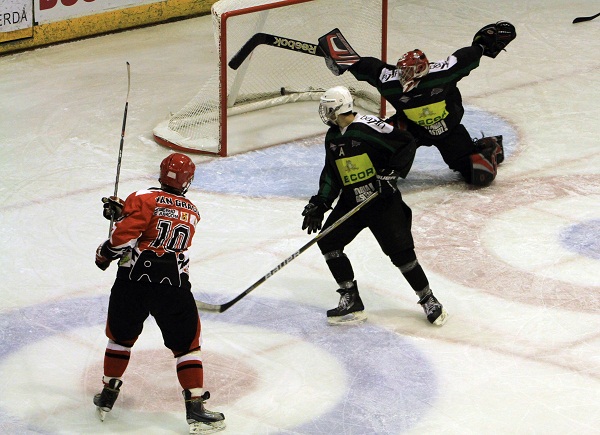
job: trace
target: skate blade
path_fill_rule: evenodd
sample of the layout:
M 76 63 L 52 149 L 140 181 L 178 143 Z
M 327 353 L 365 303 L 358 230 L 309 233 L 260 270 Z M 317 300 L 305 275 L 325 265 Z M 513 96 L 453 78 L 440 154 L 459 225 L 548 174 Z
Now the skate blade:
M 328 317 L 327 320 L 330 325 L 347 325 L 360 324 L 366 321 L 367 317 L 364 311 L 359 311 L 351 313 L 342 316 L 338 316 Z
M 224 430 L 226 426 L 224 421 L 222 420 L 211 423 L 207 423 L 197 422 L 190 424 L 189 434 L 209 434 L 217 432 Z
M 103 410 L 99 407 L 96 408 L 96 413 L 99 419 L 103 422 L 106 416 L 107 412 Z
M 448 318 L 448 313 L 443 307 L 440 316 L 432 323 L 438 326 L 441 326 L 445 324 Z

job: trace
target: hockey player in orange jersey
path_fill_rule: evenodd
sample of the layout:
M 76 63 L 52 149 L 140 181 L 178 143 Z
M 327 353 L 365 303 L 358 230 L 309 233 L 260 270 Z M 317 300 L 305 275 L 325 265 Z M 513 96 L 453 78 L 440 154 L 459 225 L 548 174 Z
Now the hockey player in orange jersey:
M 187 421 L 190 425 L 190 433 L 214 432 L 225 427 L 223 414 L 206 410 L 203 403 L 211 396 L 203 387 L 203 369 L 201 355 L 201 324 L 189 280 L 189 262 L 188 253 L 200 215 L 195 205 L 184 196 L 194 177 L 195 165 L 187 155 L 172 153 L 160 163 L 160 188 L 151 188 L 131 193 L 124 202 L 116 197 L 104 198 L 104 217 L 116 219 L 109 238 L 97 248 L 95 263 L 100 269 L 106 270 L 113 260 L 119 260 L 116 279 L 111 290 L 106 327 L 108 340 L 104 360 L 103 389 L 93 399 L 101 419 L 111 410 L 119 394 L 123 375 L 128 365 L 132 348 L 141 333 L 144 321 L 151 314 L 162 332 L 165 346 L 171 350 L 176 360 L 176 373 L 183 391 Z

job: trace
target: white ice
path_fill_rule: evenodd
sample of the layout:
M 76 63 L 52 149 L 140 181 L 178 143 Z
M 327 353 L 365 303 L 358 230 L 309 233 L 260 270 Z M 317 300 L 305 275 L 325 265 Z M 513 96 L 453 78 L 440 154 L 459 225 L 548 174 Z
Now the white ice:
M 460 85 L 467 108 L 466 124 L 473 134 L 504 134 L 507 158 L 491 188 L 471 190 L 446 168 L 434 150 L 421 148 L 410 176 L 400 186 L 412 210 L 416 251 L 434 290 L 451 315 L 442 329 L 428 325 L 411 289 L 365 231 L 348 248 L 369 319 L 360 327 L 329 327 L 324 312 L 338 303 L 337 288 L 316 246 L 308 250 L 223 314 L 202 314 L 205 385 L 212 395 L 208 408 L 224 412 L 230 434 L 600 434 L 600 104 L 600 20 L 573 25 L 572 18 L 597 14 L 598 1 L 531 0 L 426 2 L 390 0 L 390 60 L 417 46 L 438 60 L 470 42 L 476 29 L 503 18 L 516 25 L 518 38 L 494 60 L 487 58 Z M 116 406 L 103 423 L 96 419 L 92 398 L 101 385 L 106 307 L 115 269 L 102 272 L 93 264 L 94 251 L 107 235 L 109 223 L 101 217 L 100 197 L 113 194 L 126 90 L 126 61 L 132 63 L 131 91 L 119 187 L 120 196 L 156 184 L 158 164 L 170 151 L 152 141 L 152 128 L 194 96 L 216 67 L 209 16 L 0 57 L 0 268 L 0 433 L 174 434 L 188 431 L 172 358 L 151 318 L 135 348 Z M 219 304 L 232 299 L 312 238 L 300 230 L 302 207 L 315 191 L 322 162 L 321 136 L 224 158 L 194 157 L 198 174 L 189 195 L 203 215 L 191 252 L 191 274 L 197 299 Z M 297 122 L 320 124 L 315 106 Z M 265 113 L 278 131 L 286 130 L 274 113 Z

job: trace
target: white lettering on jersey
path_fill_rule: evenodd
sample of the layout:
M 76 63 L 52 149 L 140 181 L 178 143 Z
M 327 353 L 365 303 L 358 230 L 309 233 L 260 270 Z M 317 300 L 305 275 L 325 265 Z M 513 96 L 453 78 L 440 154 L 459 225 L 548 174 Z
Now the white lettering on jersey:
M 457 64 L 458 60 L 457 59 L 454 55 L 450 55 L 446 60 L 442 60 L 430 63 L 430 69 L 429 74 L 433 73 L 448 70 Z
M 363 123 L 367 125 L 373 129 L 381 133 L 389 134 L 393 131 L 393 127 L 382 119 L 378 117 L 369 115 L 363 115 L 357 114 L 353 122 Z
M 380 74 L 380 75 L 379 79 L 381 83 L 385 83 L 394 80 L 398 80 L 398 71 L 397 69 L 393 69 L 383 68 Z

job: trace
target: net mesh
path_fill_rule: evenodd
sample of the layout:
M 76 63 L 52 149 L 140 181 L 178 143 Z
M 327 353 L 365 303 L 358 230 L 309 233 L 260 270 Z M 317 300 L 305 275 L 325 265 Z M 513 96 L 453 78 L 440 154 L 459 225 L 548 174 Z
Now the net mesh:
M 357 2 L 342 0 L 283 1 L 247 0 L 220 0 L 212 6 L 212 16 L 215 40 L 219 57 L 217 70 L 188 104 L 154 129 L 154 135 L 160 143 L 187 150 L 225 155 L 236 147 L 234 118 L 246 113 L 294 102 L 318 100 L 322 92 L 333 86 L 343 85 L 349 88 L 355 97 L 355 104 L 373 113 L 379 112 L 381 99 L 376 90 L 365 82 L 358 82 L 349 72 L 337 77 L 328 70 L 322 57 L 282 49 L 260 44 L 237 70 L 230 69 L 226 63 L 254 34 L 262 32 L 316 45 L 319 37 L 338 27 L 359 55 L 382 58 L 383 0 L 364 0 Z M 285 109 L 293 115 L 293 108 Z M 220 109 L 227 107 L 225 115 Z

